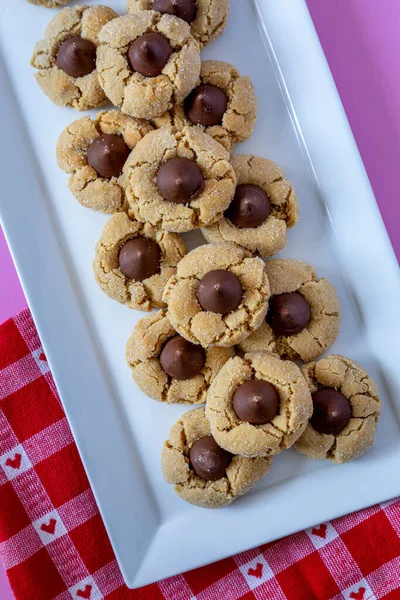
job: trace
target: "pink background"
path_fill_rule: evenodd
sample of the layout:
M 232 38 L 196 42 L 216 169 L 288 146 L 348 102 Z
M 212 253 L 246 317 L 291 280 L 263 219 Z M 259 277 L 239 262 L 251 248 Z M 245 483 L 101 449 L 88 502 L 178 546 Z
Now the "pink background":
M 400 20 L 400 0 L 311 0 L 307 0 L 308 4 L 350 122 L 396 254 L 400 258 L 400 199 L 398 191 L 398 175 L 400 160 L 400 80 L 398 76 L 400 60 L 400 38 L 398 34 L 398 24 Z M 24 297 L 4 239 L 0 230 L 0 323 L 27 305 Z M 0 600 L 10 600 L 12 595 L 0 566 Z

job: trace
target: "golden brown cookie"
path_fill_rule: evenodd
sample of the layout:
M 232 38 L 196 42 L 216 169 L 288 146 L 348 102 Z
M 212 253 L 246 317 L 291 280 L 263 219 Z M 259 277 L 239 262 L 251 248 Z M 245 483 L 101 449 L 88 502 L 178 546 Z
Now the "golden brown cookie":
M 231 242 L 263 257 L 270 257 L 285 247 L 287 240 L 287 229 L 295 225 L 298 220 L 298 206 L 296 194 L 291 184 L 284 176 L 283 170 L 273 162 L 263 158 L 247 155 L 232 155 L 231 160 L 237 179 L 237 187 L 234 199 L 221 220 L 214 224 L 202 229 L 203 234 L 206 240 L 211 243 L 220 242 Z
M 281 360 L 277 355 L 265 353 L 255 353 L 230 359 L 220 371 L 212 383 L 207 398 L 206 415 L 210 422 L 212 434 L 219 445 L 230 452 L 247 457 L 262 456 L 270 456 L 292 446 L 304 431 L 312 414 L 312 406 L 311 395 L 299 368 L 293 362 Z
M 84 5 L 65 8 L 56 14 L 49 24 L 42 39 L 35 46 L 30 64 L 37 69 L 36 79 L 42 90 L 54 103 L 60 106 L 71 106 L 77 110 L 88 110 L 102 105 L 108 101 L 99 84 L 95 61 L 97 48 L 99 41 L 98 35 L 103 26 L 117 16 L 113 10 L 105 6 L 97 5 L 91 6 Z
M 61 134 L 57 144 L 56 153 L 59 166 L 66 172 L 71 174 L 69 181 L 69 188 L 77 200 L 84 206 L 108 214 L 127 209 L 123 182 L 122 169 L 126 155 L 120 156 L 121 160 L 115 160 L 125 151 L 127 155 L 145 135 L 152 130 L 152 126 L 145 120 L 133 118 L 117 110 L 99 112 L 94 119 L 86 116 L 70 124 Z M 116 135 L 121 137 L 124 142 L 122 149 L 118 148 L 113 161 L 113 148 Z M 96 142 L 104 140 L 107 153 L 101 147 L 96 159 Z M 98 173 L 94 166 L 100 170 L 112 168 L 110 173 L 105 172 L 106 178 Z M 95 154 L 89 164 L 90 157 L 93 150 Z M 116 165 L 116 170 L 111 174 Z
M 219 452 L 213 440 L 208 438 L 211 434 L 210 426 L 205 414 L 204 408 L 197 408 L 184 413 L 172 428 L 168 439 L 164 444 L 161 457 L 162 468 L 165 480 L 169 483 L 174 485 L 175 492 L 184 500 L 194 505 L 206 508 L 219 508 L 229 505 L 239 496 L 244 494 L 262 478 L 269 470 L 272 458 L 266 457 L 248 458 L 230 455 L 223 451 Z M 198 446 L 198 441 L 203 445 L 203 449 Z M 206 480 L 204 476 L 215 478 Z M 192 464 L 196 464 L 196 473 Z
M 150 119 L 162 114 L 171 107 L 174 101 L 181 102 L 190 92 L 196 84 L 200 73 L 200 61 L 199 46 L 190 33 L 190 26 L 176 17 L 169 15 L 163 15 L 154 11 L 143 11 L 117 18 L 103 28 L 99 36 L 100 44 L 97 54 L 97 67 L 99 75 L 99 81 L 105 93 L 115 106 L 121 107 L 122 111 L 135 117 Z M 136 70 L 132 69 L 131 52 L 133 44 L 142 46 L 160 42 L 169 45 L 171 53 L 168 58 L 168 52 L 164 52 L 156 70 L 149 70 L 148 62 L 142 61 L 140 65 L 135 62 Z M 155 47 L 151 56 L 158 57 L 161 53 Z M 147 38 L 140 37 L 149 34 L 157 37 L 157 41 Z
M 223 365 L 235 354 L 233 348 L 224 348 L 210 347 L 204 350 L 201 346 L 196 346 L 185 340 L 178 335 L 172 326 L 164 311 L 159 311 L 141 319 L 135 327 L 126 347 L 126 357 L 134 379 L 138 386 L 145 394 L 154 399 L 168 404 L 177 403 L 200 404 L 205 403 L 207 392 L 212 381 Z
M 28 0 L 31 4 L 43 6 L 47 8 L 54 8 L 59 7 L 65 5 L 72 0 Z
M 178 131 L 174 128 L 169 127 L 154 131 L 145 136 L 132 152 L 124 168 L 124 174 L 126 178 L 126 196 L 132 212 L 137 220 L 149 222 L 169 231 L 184 232 L 214 222 L 220 218 L 233 197 L 236 183 L 234 171 L 229 161 L 229 155 L 223 147 L 199 128 L 191 127 Z M 186 159 L 188 166 L 184 163 L 182 171 L 174 166 L 177 158 Z M 172 168 L 172 176 L 159 180 L 162 170 Z M 165 200 L 167 194 L 171 194 L 171 200 Z
M 191 32 L 193 36 L 199 43 L 201 47 L 203 47 L 214 40 L 221 35 L 226 26 L 229 10 L 229 0 L 195 0 L 196 9 L 192 18 L 192 14 L 184 14 L 177 9 L 173 14 L 184 17 L 187 22 L 190 21 Z M 128 13 L 133 13 L 139 11 L 152 9 L 157 10 L 157 5 L 163 4 L 163 11 L 166 2 L 155 2 L 152 0 L 127 0 Z M 174 5 L 179 5 L 179 0 L 170 0 L 169 4 Z M 169 10 L 174 10 L 172 5 Z
M 195 88 L 183 103 L 177 103 L 162 116 L 154 119 L 154 126 L 161 127 L 172 125 L 180 129 L 185 126 L 198 125 L 203 127 L 206 133 L 224 146 L 230 153 L 235 144 L 251 137 L 256 120 L 257 110 L 257 100 L 251 79 L 247 76 L 241 76 L 234 66 L 226 62 L 210 60 L 202 62 L 200 78 Z
M 314 406 L 314 412 L 309 424 L 295 446 L 298 451 L 314 459 L 328 459 L 337 464 L 349 462 L 359 457 L 373 445 L 381 409 L 378 387 L 364 369 L 353 360 L 340 355 L 331 355 L 303 366 L 302 371 L 311 392 Z
M 273 352 L 287 359 L 309 361 L 315 359 L 326 351 L 335 341 L 338 335 L 340 327 L 340 304 L 335 289 L 326 278 L 318 279 L 312 266 L 295 260 L 275 259 L 266 262 L 266 270 L 271 288 L 271 296 L 270 305 L 266 320 L 257 331 L 239 345 L 244 352 Z
M 270 290 L 264 262 L 260 258 L 252 257 L 242 249 L 229 244 L 202 245 L 191 251 L 178 265 L 176 274 L 166 284 L 163 298 L 168 305 L 168 316 L 173 326 L 182 337 L 196 344 L 200 344 L 204 347 L 213 346 L 230 347 L 242 341 L 261 325 L 267 310 Z
M 103 291 L 110 297 L 131 308 L 147 311 L 165 306 L 162 297 L 165 284 L 176 271 L 176 266 L 187 251 L 184 242 L 179 235 L 162 231 L 148 224 L 139 223 L 131 219 L 124 213 L 117 213 L 109 219 L 104 228 L 99 241 L 96 246 L 93 266 L 96 280 Z

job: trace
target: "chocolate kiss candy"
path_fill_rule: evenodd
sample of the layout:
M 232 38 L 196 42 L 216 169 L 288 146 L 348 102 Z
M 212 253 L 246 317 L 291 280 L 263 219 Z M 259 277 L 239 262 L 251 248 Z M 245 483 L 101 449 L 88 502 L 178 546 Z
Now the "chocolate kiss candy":
M 196 0 L 153 0 L 153 9 L 163 14 L 170 14 L 182 19 L 188 23 L 191 23 L 194 19 L 196 15 L 197 9 Z
M 306 299 L 298 292 L 286 293 L 273 296 L 270 301 L 269 308 L 266 319 L 276 336 L 289 336 L 297 334 L 304 330 L 309 324 L 311 320 L 311 309 Z
M 258 186 L 251 184 L 245 184 L 237 186 L 234 198 L 224 215 L 238 228 L 255 228 L 260 226 L 266 221 L 269 216 L 271 211 L 271 207 L 269 198 L 265 191 Z
M 82 77 L 94 71 L 96 67 L 96 48 L 93 43 L 78 36 L 74 36 L 65 40 L 59 47 L 56 59 L 56 65 L 65 72 L 73 77 Z
M 213 126 L 221 124 L 228 105 L 228 98 L 224 92 L 217 86 L 209 84 L 202 84 L 193 90 L 186 100 L 184 105 L 186 115 L 192 123 L 206 127 Z
M 151 277 L 160 271 L 161 251 L 159 245 L 150 238 L 142 237 L 136 237 L 126 242 L 121 248 L 119 254 L 119 267 L 122 273 L 130 279 L 141 282 Z
M 223 314 L 227 314 L 235 310 L 241 303 L 243 294 L 243 290 L 240 281 L 237 276 L 228 271 L 222 270 L 215 270 L 207 273 L 200 281 L 197 294 L 197 298 L 202 308 L 207 311 Z
M 130 150 L 120 135 L 110 134 L 103 134 L 93 140 L 89 146 L 87 153 L 88 162 L 96 171 L 100 177 L 106 178 L 119 177 L 130 152 Z
M 182 157 L 179 157 L 169 160 L 162 164 L 156 176 L 156 184 L 160 193 L 165 200 L 177 204 L 186 204 L 197 198 L 204 191 L 204 178 L 200 169 L 195 161 Z
M 162 349 L 160 356 L 160 362 L 163 369 L 170 377 L 180 380 L 187 380 L 197 375 L 202 369 L 205 363 L 205 354 L 202 347 L 194 344 L 177 335 L 166 342 Z
M 313 406 L 313 414 L 310 421 L 312 426 L 319 432 L 325 434 L 337 435 L 346 427 L 350 420 L 351 416 L 351 408 L 349 400 L 341 393 L 333 388 L 324 387 L 312 394 Z
M 168 60 L 172 52 L 172 48 L 168 40 L 160 34 L 155 32 L 150 32 L 144 34 L 136 39 L 129 48 L 128 56 L 132 69 L 137 72 L 146 77 L 154 77 L 160 75 Z
M 253 379 L 246 382 L 238 387 L 233 397 L 233 407 L 238 417 L 244 421 L 256 425 L 267 424 L 275 417 L 279 410 L 280 399 L 276 388 L 270 383 L 266 381 L 257 379 Z
M 191 448 L 189 457 L 192 468 L 199 477 L 207 481 L 214 481 L 226 476 L 226 470 L 232 459 L 232 454 L 219 447 L 212 436 L 205 436 L 196 441 Z

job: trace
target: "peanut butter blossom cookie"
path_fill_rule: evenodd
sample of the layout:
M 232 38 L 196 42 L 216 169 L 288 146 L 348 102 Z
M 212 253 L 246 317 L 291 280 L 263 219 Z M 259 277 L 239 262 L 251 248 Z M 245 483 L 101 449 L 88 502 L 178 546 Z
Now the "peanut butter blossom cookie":
M 221 35 L 225 28 L 227 22 L 229 10 L 229 0 L 127 0 L 128 12 L 133 13 L 145 10 L 155 10 L 163 14 L 173 15 L 181 19 L 190 25 L 192 35 L 199 43 L 201 47 L 203 47 Z
M 252 257 L 242 249 L 229 244 L 217 244 L 198 247 L 189 253 L 178 265 L 176 274 L 168 281 L 164 293 L 164 299 L 168 305 L 168 318 L 177 332 L 187 340 L 205 347 L 210 346 L 230 347 L 240 342 L 261 325 L 267 310 L 270 290 L 264 262 L 259 257 Z
M 43 6 L 47 8 L 54 8 L 59 7 L 65 5 L 71 1 L 72 0 L 28 0 L 31 4 Z
M 60 106 L 71 106 L 77 110 L 86 110 L 97 107 L 105 103 L 107 99 L 99 84 L 96 66 L 96 51 L 99 41 L 98 35 L 103 26 L 117 16 L 113 10 L 105 6 L 95 5 L 90 7 L 83 5 L 63 9 L 51 20 L 45 32 L 43 39 L 36 44 L 31 61 L 32 66 L 38 69 L 36 79 L 42 90 L 54 103 Z
M 206 132 L 220 143 L 230 152 L 236 143 L 243 141 L 251 136 L 256 121 L 257 101 L 250 77 L 241 77 L 235 66 L 219 61 L 204 61 L 201 66 L 200 81 L 183 103 L 177 103 L 161 117 L 154 119 L 154 124 L 158 127 L 173 125 L 179 128 L 190 125 L 197 125 L 203 127 Z
M 176 271 L 176 266 L 186 252 L 185 244 L 178 234 L 164 232 L 148 224 L 139 223 L 131 219 L 124 213 L 116 213 L 106 224 L 99 241 L 96 246 L 93 266 L 96 279 L 102 290 L 110 297 L 131 308 L 147 311 L 165 306 L 162 297 L 165 284 Z
M 123 167 L 131 151 L 144 136 L 152 130 L 152 126 L 145 120 L 136 119 L 116 110 L 99 112 L 93 120 L 88 116 L 75 121 L 65 129 L 58 140 L 56 152 L 59 166 L 65 171 L 70 174 L 69 187 L 76 199 L 84 206 L 108 214 L 127 209 L 122 174 Z
M 217 443 L 227 451 L 244 456 L 268 456 L 276 454 L 282 450 L 291 447 L 304 431 L 312 414 L 311 394 L 299 368 L 292 362 L 282 360 L 275 355 L 266 353 L 256 353 L 230 359 L 220 371 L 212 383 L 207 399 L 206 415 L 210 422 L 211 431 Z
M 332 355 L 315 362 L 309 363 L 301 369 L 312 394 L 313 414 L 305 431 L 295 445 L 298 451 L 314 459 L 328 459 L 335 463 L 345 463 L 357 458 L 373 445 L 381 409 L 378 387 L 364 369 L 354 361 L 343 356 Z
M 286 359 L 309 361 L 315 359 L 326 351 L 334 342 L 339 334 L 340 324 L 340 304 L 334 287 L 324 278 L 318 279 L 312 266 L 295 260 L 275 259 L 266 262 L 266 270 L 271 288 L 271 298 L 266 320 L 258 330 L 240 344 L 241 349 L 245 352 L 274 352 Z
M 174 403 L 205 404 L 208 389 L 211 382 L 228 359 L 234 356 L 234 350 L 230 348 L 223 348 L 211 347 L 205 349 L 184 339 L 175 331 L 167 317 L 165 311 L 159 311 L 140 320 L 137 324 L 127 344 L 126 357 L 134 379 L 140 389 L 151 398 L 170 404 Z
M 221 145 L 199 128 L 189 127 L 179 131 L 172 127 L 167 127 L 152 132 L 145 136 L 132 152 L 124 168 L 124 175 L 126 179 L 126 194 L 130 209 L 137 220 L 149 222 L 169 231 L 184 232 L 214 222 L 220 218 L 230 202 L 234 194 L 236 179 L 233 169 L 229 161 L 229 154 Z
M 287 229 L 295 225 L 298 219 L 298 205 L 295 192 L 291 184 L 285 177 L 281 168 L 271 161 L 263 158 L 247 155 L 232 155 L 231 160 L 237 179 L 237 186 L 234 198 L 220 221 L 203 229 L 203 235 L 208 242 L 231 242 L 263 257 L 269 257 L 283 249 L 287 241 Z
M 172 428 L 168 439 L 163 446 L 161 460 L 164 477 L 167 482 L 174 485 L 175 492 L 183 499 L 192 504 L 206 508 L 219 508 L 229 505 L 239 496 L 245 493 L 259 481 L 269 470 L 272 459 L 263 457 L 247 458 L 233 455 L 221 448 L 212 437 L 209 422 L 206 417 L 204 408 L 198 408 L 185 413 Z
M 97 66 L 100 83 L 105 93 L 115 106 L 121 107 L 122 111 L 135 117 L 150 119 L 161 115 L 172 106 L 174 101 L 179 102 L 183 101 L 196 84 L 200 73 L 200 61 L 199 46 L 190 33 L 189 25 L 176 17 L 168 14 L 163 15 L 155 11 L 144 11 L 117 18 L 105 26 L 99 35 L 100 45 L 97 54 Z

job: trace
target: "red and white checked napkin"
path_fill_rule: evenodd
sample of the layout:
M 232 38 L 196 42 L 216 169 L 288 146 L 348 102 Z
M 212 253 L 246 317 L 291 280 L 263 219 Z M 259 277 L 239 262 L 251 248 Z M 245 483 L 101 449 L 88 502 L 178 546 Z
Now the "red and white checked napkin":
M 400 501 L 391 501 L 313 528 L 211 565 L 160 582 L 135 591 L 128 590 L 124 584 L 69 428 L 39 339 L 29 311 L 26 310 L 0 327 L 0 556 L 4 563 L 14 594 L 18 600 L 185 600 L 337 600 L 400 599 Z

